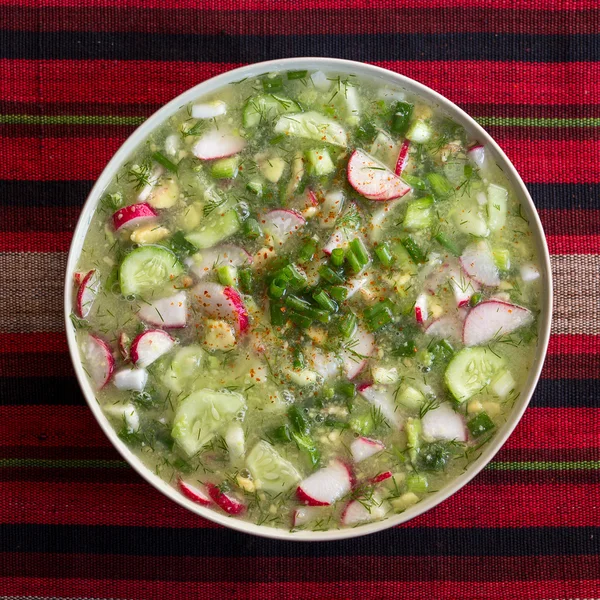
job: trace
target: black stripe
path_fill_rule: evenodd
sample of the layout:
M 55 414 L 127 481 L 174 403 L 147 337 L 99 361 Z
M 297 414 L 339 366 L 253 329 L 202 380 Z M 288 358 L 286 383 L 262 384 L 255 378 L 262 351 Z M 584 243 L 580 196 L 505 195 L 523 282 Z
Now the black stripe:
M 0 180 L 0 205 L 26 207 L 48 206 L 52 207 L 67 206 L 82 206 L 93 185 L 93 181 L 80 180 L 74 181 L 40 181 Z M 550 184 L 530 183 L 527 187 L 533 198 L 537 209 L 599 209 L 600 205 L 597 200 L 600 196 L 600 184 Z
M 363 61 L 401 60 L 478 60 L 544 62 L 594 61 L 600 59 L 599 36 L 590 34 L 578 35 L 548 35 L 480 33 L 416 34 L 248 36 L 244 35 L 178 35 L 112 32 L 40 32 L 0 31 L 0 58 L 19 59 L 41 59 L 194 61 L 221 62 L 224 55 L 231 63 L 247 63 L 289 57 L 291 48 L 296 56 L 315 56 L 338 57 Z
M 86 404 L 78 385 L 76 379 L 67 377 L 29 377 L 25 378 L 11 377 L 2 377 L 0 381 L 0 405 L 57 405 L 82 406 Z M 530 406 L 538 408 L 595 408 L 599 405 L 597 399 L 600 394 L 600 379 L 561 379 L 557 380 L 540 379 Z
M 96 526 L 14 525 L 1 525 L 0 530 L 0 552 L 13 552 L 107 554 L 156 556 L 222 556 L 232 558 L 254 556 L 288 558 L 300 557 L 367 556 L 506 556 L 593 554 L 600 551 L 600 527 L 491 529 L 396 528 L 355 540 L 300 544 L 259 538 L 225 529 L 206 529 L 202 530 L 163 528 Z

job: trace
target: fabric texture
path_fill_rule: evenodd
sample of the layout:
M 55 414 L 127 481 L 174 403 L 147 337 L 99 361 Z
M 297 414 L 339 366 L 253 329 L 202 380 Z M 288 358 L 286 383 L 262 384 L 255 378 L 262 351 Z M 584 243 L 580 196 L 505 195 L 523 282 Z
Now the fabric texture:
M 600 6 L 596 0 L 333 0 L 251 0 L 247 2 L 180 0 L 0 0 L 0 598 L 384 598 L 413 599 L 502 598 L 600 598 L 600 132 Z M 455 496 L 403 526 L 352 541 L 303 544 L 255 538 L 217 527 L 167 500 L 135 474 L 109 444 L 85 404 L 73 375 L 63 331 L 62 292 L 66 255 L 76 219 L 94 179 L 135 126 L 165 102 L 204 79 L 245 63 L 302 55 L 343 57 L 376 64 L 415 78 L 457 103 L 492 133 L 527 182 L 542 219 L 552 254 L 556 302 L 549 354 L 535 396 L 520 425 L 491 464 Z

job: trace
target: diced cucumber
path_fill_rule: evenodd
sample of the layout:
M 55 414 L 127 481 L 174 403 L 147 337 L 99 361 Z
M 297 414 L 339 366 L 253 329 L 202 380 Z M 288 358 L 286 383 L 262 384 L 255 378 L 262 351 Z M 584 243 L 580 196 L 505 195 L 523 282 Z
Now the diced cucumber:
M 315 111 L 287 115 L 282 115 L 275 126 L 275 132 L 298 137 L 310 139 L 315 141 L 327 143 L 345 148 L 347 145 L 347 135 L 345 130 L 337 121 L 330 119 Z
M 490 385 L 492 392 L 501 399 L 506 399 L 515 387 L 516 383 L 510 371 L 506 370 L 499 373 L 493 380 Z
M 420 493 L 425 493 L 428 488 L 428 483 L 427 479 L 424 474 L 414 473 L 408 473 L 406 480 L 406 485 L 409 492 Z
M 420 442 L 420 437 L 422 430 L 422 425 L 420 419 L 416 418 L 408 418 L 405 425 L 405 432 L 407 436 L 407 448 L 409 451 L 409 456 L 412 463 L 415 464 L 419 450 Z
M 245 436 L 242 424 L 238 421 L 234 421 L 227 429 L 225 436 L 225 440 L 231 460 L 235 461 L 243 457 L 245 453 Z
M 410 126 L 406 134 L 406 138 L 415 143 L 423 143 L 429 140 L 432 134 L 431 129 L 427 123 L 422 120 L 415 120 Z
M 432 221 L 432 215 L 433 199 L 429 196 L 411 202 L 408 204 L 406 213 L 403 224 L 404 228 L 410 231 L 414 231 L 429 228 Z
M 374 429 L 374 422 L 371 414 L 366 414 L 354 417 L 350 420 L 349 424 L 352 431 L 361 435 L 369 435 Z
M 249 191 L 253 194 L 258 197 L 262 197 L 263 188 L 262 184 L 260 181 L 256 180 L 252 180 L 247 183 L 246 188 Z
M 487 191 L 488 205 L 487 204 L 488 216 L 488 224 L 491 231 L 498 231 L 505 225 L 507 213 L 508 191 L 504 188 L 494 184 L 490 184 Z
M 481 412 L 467 422 L 467 427 L 472 436 L 476 438 L 491 430 L 495 427 L 494 423 L 486 412 Z
M 306 156 L 309 166 L 310 173 L 318 177 L 327 175 L 331 173 L 335 170 L 335 166 L 327 150 L 323 148 L 318 150 L 309 150 L 306 152 Z
M 146 245 L 135 249 L 126 256 L 121 264 L 119 271 L 119 281 L 122 294 L 126 296 L 143 294 L 160 288 L 180 275 L 184 272 L 184 268 L 174 253 L 163 246 L 155 245 Z
M 179 349 L 173 358 L 169 367 L 161 377 L 161 380 L 166 387 L 177 393 L 191 388 L 195 380 L 200 376 L 202 365 L 206 356 L 205 352 L 199 345 L 191 345 Z
M 487 224 L 480 212 L 479 206 L 477 202 L 471 198 L 467 197 L 458 202 L 454 214 L 454 221 L 458 229 L 463 233 L 479 237 L 487 237 L 489 234 L 489 229 Z
M 232 209 L 223 214 L 206 220 L 204 224 L 198 229 L 186 235 L 186 240 L 199 249 L 203 249 L 212 247 L 229 237 L 235 234 L 240 228 L 240 223 L 236 211 Z
M 508 249 L 502 248 L 494 248 L 492 251 L 493 259 L 495 264 L 499 270 L 505 272 L 510 270 L 510 253 Z
M 287 112 L 297 112 L 300 106 L 295 102 L 286 97 L 275 94 L 268 94 L 255 97 L 249 99 L 244 106 L 242 116 L 243 126 L 247 128 L 256 127 L 262 121 L 267 121 Z
M 422 392 L 411 386 L 407 386 L 400 391 L 396 399 L 399 403 L 410 409 L 418 410 L 424 402 L 425 398 Z
M 256 484 L 257 488 L 274 494 L 285 492 L 295 485 L 301 478 L 301 476 L 292 463 L 282 457 L 271 444 L 263 440 L 256 444 L 246 459 L 246 463 Z
M 488 385 L 494 377 L 505 365 L 505 360 L 487 348 L 479 347 L 465 348 L 456 354 L 448 365 L 444 377 L 446 385 L 456 400 L 461 403 L 468 399 Z
M 183 400 L 177 408 L 173 422 L 172 437 L 189 456 L 193 456 L 218 433 L 224 433 L 231 422 L 237 415 L 245 410 L 246 404 L 244 397 L 239 393 L 228 391 L 217 391 L 209 389 L 202 389 L 192 394 Z
M 211 164 L 211 174 L 214 179 L 232 179 L 238 174 L 239 158 L 237 157 L 230 157 L 217 160 Z
M 219 281 L 222 285 L 228 286 L 237 287 L 238 282 L 237 273 L 237 268 L 231 265 L 222 265 L 216 268 Z
M 403 134 L 407 129 L 414 109 L 414 105 L 404 101 L 399 101 L 396 105 L 394 114 L 392 118 L 391 128 L 394 133 Z

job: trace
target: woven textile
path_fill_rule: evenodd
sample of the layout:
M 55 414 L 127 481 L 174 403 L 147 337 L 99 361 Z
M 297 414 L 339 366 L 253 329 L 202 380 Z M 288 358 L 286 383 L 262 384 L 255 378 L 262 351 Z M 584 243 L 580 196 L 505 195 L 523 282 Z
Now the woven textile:
M 145 0 L 0 0 L 0 553 L 0 597 L 19 598 L 375 598 L 422 599 L 493 598 L 600 598 L 600 65 L 600 5 L 597 0 L 412 0 L 409 4 L 387 0 L 253 0 L 247 1 Z M 490 131 L 519 170 L 534 197 L 548 237 L 556 285 L 555 315 L 548 359 L 533 400 L 520 425 L 493 462 L 471 483 L 437 508 L 403 526 L 357 540 L 318 544 L 283 543 L 234 533 L 184 511 L 141 480 L 108 443 L 86 406 L 75 380 L 67 352 L 61 312 L 63 275 L 73 226 L 93 180 L 134 127 L 165 102 L 204 79 L 246 63 L 284 56 L 338 56 L 376 64 L 415 78 L 456 102 Z

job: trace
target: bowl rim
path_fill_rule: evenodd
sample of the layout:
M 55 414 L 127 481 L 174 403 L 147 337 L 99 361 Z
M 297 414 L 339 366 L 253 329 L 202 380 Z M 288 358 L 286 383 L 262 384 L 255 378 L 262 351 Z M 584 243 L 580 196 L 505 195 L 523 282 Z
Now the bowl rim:
M 430 88 L 406 76 L 369 64 L 343 59 L 320 57 L 297 57 L 260 62 L 234 69 L 208 79 L 178 95 L 155 112 L 130 135 L 113 156 L 99 176 L 86 199 L 73 234 L 66 267 L 64 300 L 65 322 L 69 352 L 78 382 L 88 405 L 101 428 L 112 444 L 135 471 L 152 486 L 179 505 L 206 519 L 238 531 L 272 539 L 299 541 L 332 541 L 352 538 L 377 532 L 402 524 L 428 511 L 454 494 L 478 474 L 502 447 L 519 422 L 531 398 L 540 376 L 548 345 L 551 325 L 553 292 L 550 258 L 543 227 L 532 199 L 520 175 L 497 143 L 475 120 L 452 102 Z M 468 469 L 437 492 L 401 513 L 384 520 L 347 529 L 334 529 L 321 532 L 299 531 L 270 527 L 236 519 L 187 499 L 175 488 L 152 472 L 120 439 L 101 409 L 82 366 L 74 329 L 70 321 L 74 295 L 73 276 L 89 224 L 102 193 L 118 169 L 146 136 L 182 106 L 221 87 L 247 77 L 293 69 L 303 69 L 355 74 L 378 78 L 384 83 L 409 90 L 432 102 L 463 125 L 471 135 L 492 152 L 526 211 L 536 246 L 542 279 L 541 315 L 536 355 L 523 389 L 505 424 L 489 442 L 479 458 L 469 465 Z

